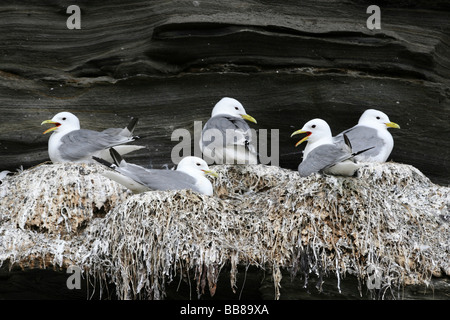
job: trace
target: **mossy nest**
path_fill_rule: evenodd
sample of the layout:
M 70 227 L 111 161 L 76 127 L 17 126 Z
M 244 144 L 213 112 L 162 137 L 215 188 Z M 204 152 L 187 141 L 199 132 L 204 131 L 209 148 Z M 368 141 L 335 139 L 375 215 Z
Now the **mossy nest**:
M 176 278 L 186 279 L 197 284 L 197 293 L 215 295 L 219 273 L 227 266 L 231 288 L 235 291 L 238 265 L 253 266 L 270 271 L 274 284 L 274 299 L 280 298 L 282 270 L 288 271 L 293 278 L 300 273 L 307 281 L 310 274 L 322 279 L 332 273 L 339 279 L 348 274 L 356 276 L 362 282 L 366 281 L 377 271 L 378 289 L 384 292 L 412 284 L 430 285 L 430 278 L 450 275 L 450 237 L 448 215 L 450 204 L 450 188 L 434 184 L 414 167 L 395 163 L 383 163 L 364 166 L 356 178 L 315 175 L 303 179 L 295 171 L 264 165 L 244 166 L 222 165 L 213 167 L 220 175 L 213 182 L 216 194 L 210 197 L 189 191 L 155 191 L 134 195 L 100 175 L 102 168 L 96 165 L 65 164 L 40 166 L 5 179 L 0 188 L 0 240 L 3 244 L 0 249 L 0 264 L 7 260 L 12 265 L 30 266 L 30 261 L 39 261 L 38 267 L 67 267 L 72 264 L 80 266 L 88 275 L 114 284 L 118 299 L 165 299 L 166 285 Z M 48 179 L 63 175 L 64 179 Z

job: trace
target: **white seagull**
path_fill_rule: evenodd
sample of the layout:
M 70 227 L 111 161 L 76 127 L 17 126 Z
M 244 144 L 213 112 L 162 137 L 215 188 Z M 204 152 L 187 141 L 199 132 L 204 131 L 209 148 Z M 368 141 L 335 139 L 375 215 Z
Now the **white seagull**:
M 215 106 L 212 111 L 211 117 L 206 123 L 203 129 L 199 143 L 205 159 L 210 163 L 223 164 L 257 164 L 258 160 L 253 134 L 251 129 L 245 120 L 256 123 L 256 120 L 251 116 L 247 114 L 242 104 L 236 99 L 225 97 L 220 100 Z
M 348 140 L 343 144 L 337 144 L 333 142 L 331 130 L 327 122 L 319 118 L 308 121 L 302 129 L 295 131 L 291 136 L 304 133 L 307 135 L 294 146 L 297 146 L 303 142 L 308 141 L 303 153 L 303 159 L 298 168 L 301 177 L 305 177 L 315 173 L 325 173 L 334 175 L 351 176 L 355 175 L 356 171 L 362 166 L 354 160 L 355 155 L 367 151 L 370 147 L 353 154 L 352 148 Z
M 102 159 L 95 157 L 93 159 L 102 164 L 112 169 L 103 173 L 103 175 L 123 185 L 129 189 L 134 193 L 140 193 L 152 190 L 178 190 L 189 189 L 209 196 L 213 195 L 213 188 L 211 183 L 206 176 L 206 175 L 217 177 L 217 173 L 209 168 L 206 162 L 201 158 L 190 156 L 183 158 L 178 164 L 176 170 L 160 169 L 148 169 L 138 165 L 127 163 L 113 147 L 110 150 L 114 163 L 110 163 Z
M 58 162 L 92 162 L 92 155 L 107 160 L 112 161 L 108 149 L 115 146 L 120 154 L 126 154 L 133 151 L 144 148 L 144 146 L 130 145 L 122 145 L 133 141 L 137 138 L 132 135 L 138 119 L 134 117 L 126 128 L 110 128 L 100 132 L 86 129 L 80 129 L 80 123 L 78 118 L 73 114 L 69 112 L 60 112 L 54 116 L 51 120 L 45 120 L 40 124 L 53 124 L 54 126 L 46 130 L 43 134 L 53 132 L 48 141 L 48 151 L 50 159 L 53 163 Z
M 356 156 L 356 160 L 363 162 L 385 162 L 391 153 L 394 145 L 393 137 L 388 130 L 390 128 L 401 128 L 398 124 L 390 121 L 388 116 L 383 112 L 373 109 L 367 109 L 361 116 L 357 125 L 344 131 L 333 138 L 334 142 L 343 144 L 344 140 L 343 135 L 345 134 L 349 139 L 354 150 L 361 150 L 370 147 L 375 147 L 372 149 Z

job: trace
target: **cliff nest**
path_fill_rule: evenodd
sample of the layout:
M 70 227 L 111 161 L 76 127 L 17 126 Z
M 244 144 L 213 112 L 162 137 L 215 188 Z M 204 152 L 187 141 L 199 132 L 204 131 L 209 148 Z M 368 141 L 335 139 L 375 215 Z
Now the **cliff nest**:
M 411 284 L 429 285 L 431 277 L 450 276 L 450 228 L 449 224 L 450 188 L 434 184 L 413 166 L 391 163 L 370 164 L 360 169 L 359 176 L 350 178 L 318 175 L 302 178 L 294 171 L 265 165 L 245 166 L 222 165 L 214 167 L 220 177 L 213 180 L 216 195 L 209 197 L 189 191 L 156 191 L 133 195 L 121 186 L 101 175 L 103 168 L 96 164 L 44 164 L 7 177 L 0 186 L 0 264 L 25 268 L 67 268 L 72 265 L 78 266 L 90 277 L 114 285 L 118 299 L 165 299 L 166 285 L 178 278 L 196 284 L 198 295 L 216 293 L 219 274 L 228 266 L 231 289 L 237 291 L 236 278 L 239 265 L 255 266 L 271 274 L 274 284 L 274 299 L 280 298 L 282 270 L 292 275 L 304 277 L 305 286 L 312 277 L 319 279 L 318 288 L 328 275 L 333 274 L 340 280 L 348 274 L 356 276 L 362 284 L 374 284 L 369 289 L 379 290 L 384 295 Z

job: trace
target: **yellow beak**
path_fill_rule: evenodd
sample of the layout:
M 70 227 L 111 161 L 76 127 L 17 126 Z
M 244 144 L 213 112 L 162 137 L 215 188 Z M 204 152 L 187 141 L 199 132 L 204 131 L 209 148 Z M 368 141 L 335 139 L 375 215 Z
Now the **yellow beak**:
M 45 134 L 52 131 L 57 129 L 61 124 L 52 120 L 46 120 L 42 122 L 41 125 L 46 124 L 55 124 L 55 126 L 50 128 L 43 132 L 43 134 Z
M 295 144 L 295 148 L 296 147 L 308 139 L 311 134 L 311 132 L 300 129 L 301 130 L 298 130 L 292 133 L 291 136 L 292 138 L 295 135 L 305 133 L 308 135 L 306 136 Z
M 400 126 L 397 124 L 393 122 L 390 122 L 385 124 L 387 127 L 393 128 L 400 129 Z
M 252 122 L 256 124 L 257 122 L 253 117 L 247 114 L 244 114 L 240 116 L 242 117 L 242 118 L 248 121 Z
M 207 175 L 209 175 L 217 178 L 219 177 L 217 173 L 218 172 L 216 172 L 213 170 L 201 170 Z

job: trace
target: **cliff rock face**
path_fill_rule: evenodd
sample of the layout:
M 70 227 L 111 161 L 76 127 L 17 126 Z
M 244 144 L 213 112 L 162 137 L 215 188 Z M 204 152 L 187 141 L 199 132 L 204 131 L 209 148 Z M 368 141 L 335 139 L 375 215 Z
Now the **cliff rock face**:
M 129 161 L 148 166 L 172 165 L 170 154 L 177 141 L 170 141 L 174 129 L 183 128 L 193 131 L 193 121 L 206 122 L 215 103 L 224 96 L 234 97 L 242 102 L 248 112 L 259 121 L 254 129 L 279 129 L 280 167 L 295 169 L 301 159 L 301 150 L 294 148 L 290 133 L 312 118 L 322 117 L 330 124 L 334 134 L 355 124 L 364 109 L 373 108 L 386 112 L 403 129 L 394 131 L 395 147 L 390 159 L 417 167 L 435 182 L 446 185 L 450 182 L 449 97 L 450 92 L 449 15 L 450 7 L 446 1 L 407 1 L 379 3 L 381 11 L 381 29 L 368 30 L 366 22 L 369 17 L 367 1 L 284 1 L 282 5 L 277 1 L 110 1 L 101 3 L 77 2 L 81 10 L 81 29 L 70 29 L 66 27 L 68 1 L 54 1 L 50 4 L 38 4 L 33 1 L 3 1 L 0 7 L 1 48 L 0 73 L 0 170 L 14 170 L 22 165 L 26 168 L 47 160 L 47 136 L 43 136 L 40 123 L 60 111 L 71 111 L 80 118 L 82 127 L 98 130 L 126 125 L 130 117 L 140 117 L 137 133 L 148 148 L 128 156 Z
M 81 10 L 81 29 L 67 29 L 67 9 L 74 1 L 58 0 L 48 4 L 5 0 L 0 5 L 0 170 L 26 169 L 3 179 L 0 189 L 0 291 L 8 299 L 15 287 L 19 293 L 37 272 L 60 271 L 76 264 L 101 287 L 112 285 L 113 298 L 153 298 L 207 296 L 237 298 L 252 287 L 251 297 L 286 298 L 290 287 L 295 298 L 305 286 L 311 292 L 358 298 L 375 269 L 383 270 L 376 291 L 368 291 L 378 298 L 400 297 L 415 285 L 438 290 L 434 280 L 443 279 L 440 294 L 448 296 L 449 254 L 448 221 L 450 170 L 449 112 L 450 108 L 450 6 L 447 1 L 377 1 L 381 11 L 381 29 L 368 29 L 367 1 L 306 0 L 212 1 L 75 1 Z M 37 165 L 47 160 L 47 137 L 40 123 L 61 111 L 71 111 L 79 117 L 82 127 L 96 130 L 126 126 L 131 116 L 140 118 L 136 132 L 146 149 L 125 156 L 128 162 L 154 167 L 173 166 L 171 152 L 179 137 L 170 138 L 175 129 L 187 129 L 194 140 L 194 121 L 206 122 L 215 103 L 225 96 L 237 98 L 257 121 L 254 130 L 268 129 L 270 139 L 279 134 L 279 166 L 232 167 L 218 166 L 221 177 L 215 181 L 216 196 L 210 198 L 190 192 L 154 192 L 136 196 L 100 175 L 102 169 L 96 165 Z M 290 134 L 312 118 L 321 117 L 329 123 L 334 134 L 354 125 L 363 111 L 371 107 L 386 112 L 402 129 L 393 131 L 395 145 L 389 163 L 364 167 L 359 179 L 314 176 L 302 180 L 294 170 L 301 160 L 301 147 L 295 149 Z M 49 286 L 43 297 L 54 289 L 49 282 L 30 291 Z M 257 272 L 263 272 L 267 280 L 262 284 Z M 177 290 L 187 285 L 186 296 Z

